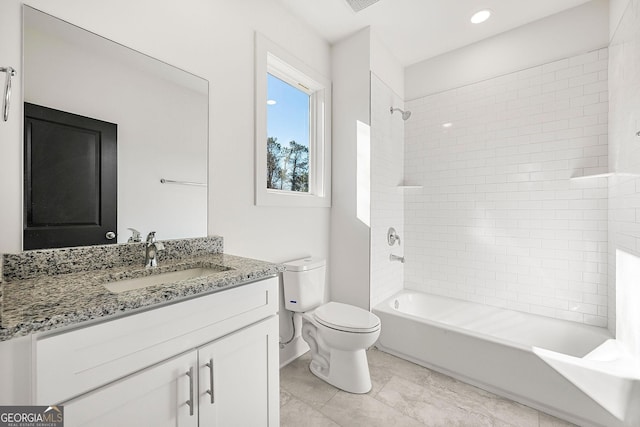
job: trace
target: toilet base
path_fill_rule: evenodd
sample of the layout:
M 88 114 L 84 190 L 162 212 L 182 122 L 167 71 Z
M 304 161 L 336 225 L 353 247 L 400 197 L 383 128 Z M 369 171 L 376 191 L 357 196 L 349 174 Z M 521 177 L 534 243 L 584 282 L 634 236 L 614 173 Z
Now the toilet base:
M 356 394 L 363 394 L 369 392 L 372 387 L 367 358 L 365 350 L 347 351 L 332 349 L 330 355 L 330 361 L 328 369 L 323 367 L 320 363 L 312 360 L 310 364 L 310 370 L 315 376 L 336 387 L 345 391 Z

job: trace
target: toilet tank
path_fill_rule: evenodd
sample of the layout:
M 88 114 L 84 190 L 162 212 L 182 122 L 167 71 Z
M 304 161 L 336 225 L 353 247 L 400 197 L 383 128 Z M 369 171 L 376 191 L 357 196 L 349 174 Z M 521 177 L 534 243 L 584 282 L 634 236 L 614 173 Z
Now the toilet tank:
M 290 311 L 299 312 L 306 312 L 322 304 L 324 297 L 325 281 L 326 263 L 325 259 L 308 258 L 291 261 L 284 263 L 286 269 L 283 274 L 283 281 L 285 308 Z

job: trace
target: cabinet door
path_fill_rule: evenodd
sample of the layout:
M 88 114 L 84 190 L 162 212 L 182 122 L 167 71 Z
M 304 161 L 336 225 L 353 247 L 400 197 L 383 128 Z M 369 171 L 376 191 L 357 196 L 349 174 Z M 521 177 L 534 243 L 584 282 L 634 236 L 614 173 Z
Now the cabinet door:
M 198 427 L 197 390 L 197 351 L 192 351 L 149 368 L 72 400 L 64 404 L 65 426 L 104 427 L 122 426 L 151 427 Z M 186 402 L 192 397 L 192 411 Z M 191 367 L 192 379 L 187 375 Z
M 276 315 L 265 320 L 236 332 L 200 348 L 198 352 L 199 370 L 199 389 L 200 427 L 247 427 L 268 426 L 275 427 L 279 426 L 279 376 L 278 345 L 278 323 Z

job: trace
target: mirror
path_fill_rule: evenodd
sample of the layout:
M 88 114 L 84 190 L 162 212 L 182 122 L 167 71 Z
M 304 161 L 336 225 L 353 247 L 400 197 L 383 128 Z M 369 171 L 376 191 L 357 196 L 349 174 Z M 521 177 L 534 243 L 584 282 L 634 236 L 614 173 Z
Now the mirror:
M 30 7 L 23 5 L 24 102 L 117 124 L 117 243 L 126 243 L 131 233 L 128 228 L 138 229 L 144 237 L 150 231 L 156 231 L 159 240 L 207 236 L 208 86 L 208 81 Z

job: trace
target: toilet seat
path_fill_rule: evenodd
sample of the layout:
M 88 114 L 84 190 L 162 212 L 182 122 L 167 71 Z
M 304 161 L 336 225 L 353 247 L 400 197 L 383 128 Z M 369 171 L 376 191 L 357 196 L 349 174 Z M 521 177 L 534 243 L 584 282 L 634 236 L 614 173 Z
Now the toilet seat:
M 334 302 L 330 302 L 317 308 L 313 313 L 313 318 L 319 323 L 330 328 L 346 332 L 363 333 L 367 333 L 374 332 L 380 329 L 380 319 L 374 314 L 355 306 Z

